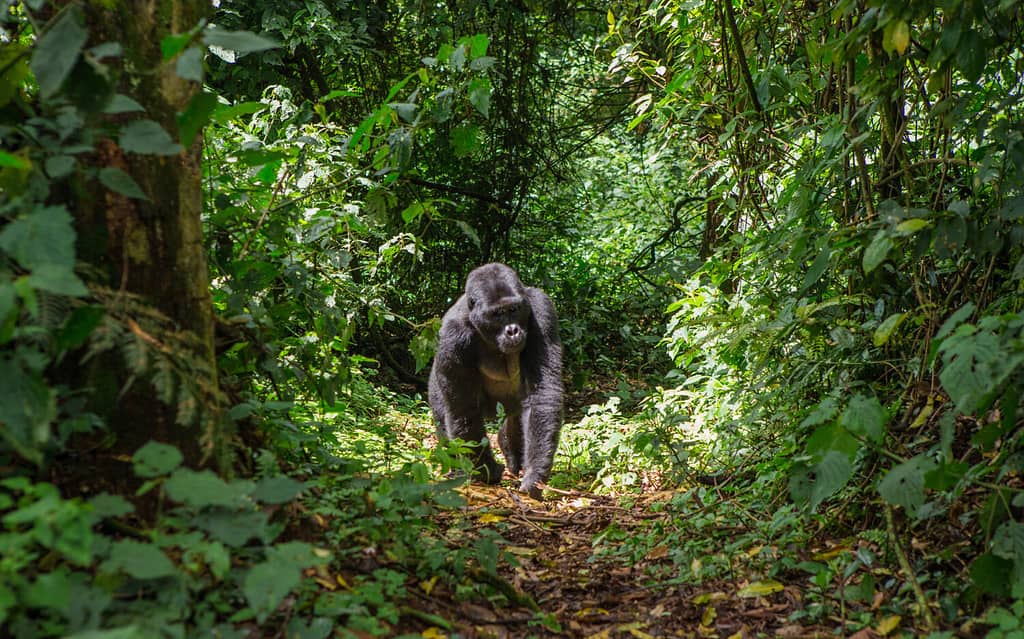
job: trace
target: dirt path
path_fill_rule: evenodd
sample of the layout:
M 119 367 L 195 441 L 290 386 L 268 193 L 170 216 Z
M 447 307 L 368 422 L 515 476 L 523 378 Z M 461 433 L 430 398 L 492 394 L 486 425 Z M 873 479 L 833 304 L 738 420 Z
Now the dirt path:
M 469 502 L 469 511 L 462 516 L 476 517 L 480 525 L 492 527 L 511 543 L 503 549 L 518 560 L 518 568 L 501 563 L 493 584 L 514 604 L 502 610 L 451 601 L 445 607 L 446 618 L 455 619 L 460 637 L 575 637 L 598 639 L 621 637 L 705 637 L 736 638 L 760 636 L 804 637 L 825 636 L 817 629 L 794 625 L 786 618 L 802 605 L 798 589 L 780 584 L 778 591 L 760 596 L 740 592 L 750 582 L 740 576 L 729 582 L 707 582 L 695 586 L 677 579 L 669 547 L 657 546 L 638 559 L 630 560 L 615 552 L 615 546 L 636 535 L 649 535 L 652 526 L 672 524 L 668 516 L 651 511 L 650 504 L 670 494 L 656 494 L 637 500 L 631 509 L 623 508 L 612 498 L 573 492 L 541 504 L 511 490 L 474 485 L 463 490 Z M 595 545 L 594 538 L 604 533 L 603 541 Z M 547 621 L 536 621 L 540 612 Z

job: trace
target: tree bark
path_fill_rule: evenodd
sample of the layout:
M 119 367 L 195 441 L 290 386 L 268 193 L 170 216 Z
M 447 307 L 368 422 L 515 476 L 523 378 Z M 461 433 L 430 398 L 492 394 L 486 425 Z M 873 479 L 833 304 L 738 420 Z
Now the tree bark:
M 202 203 L 202 135 L 176 156 L 128 153 L 111 138 L 97 142 L 94 165 L 121 169 L 135 180 L 149 200 L 131 199 L 103 187 L 96 179 L 79 181 L 71 202 L 79 235 L 79 255 L 98 269 L 113 293 L 104 303 L 108 313 L 131 331 L 130 336 L 173 371 L 183 386 L 171 394 L 157 390 L 158 385 L 137 381 L 126 386 L 136 372 L 115 354 L 107 354 L 85 372 L 95 390 L 94 403 L 117 438 L 117 449 L 129 454 L 150 439 L 175 445 L 184 453 L 186 464 L 199 465 L 214 459 L 223 463 L 224 442 L 214 348 L 214 317 L 200 217 Z M 203 0 L 120 0 L 85 3 L 85 13 L 90 45 L 117 41 L 124 48 L 118 90 L 142 104 L 146 113 L 110 116 L 113 128 L 140 117 L 156 121 L 173 139 L 177 139 L 176 114 L 183 112 L 202 85 L 177 76 L 174 60 L 164 61 L 160 43 L 167 36 L 192 31 L 207 14 L 211 5 Z M 156 315 L 140 310 L 140 303 L 158 311 Z M 181 417 L 182 402 L 189 402 L 186 418 Z

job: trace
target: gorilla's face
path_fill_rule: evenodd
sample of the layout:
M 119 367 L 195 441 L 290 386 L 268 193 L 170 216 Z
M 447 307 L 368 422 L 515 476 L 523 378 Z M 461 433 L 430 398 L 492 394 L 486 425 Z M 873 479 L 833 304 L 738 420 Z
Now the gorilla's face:
M 487 344 L 505 354 L 518 354 L 525 348 L 527 341 L 527 328 L 531 311 L 523 286 L 514 273 L 507 267 L 503 270 L 479 269 L 472 274 L 466 285 L 466 293 L 469 310 L 469 319 L 476 331 Z

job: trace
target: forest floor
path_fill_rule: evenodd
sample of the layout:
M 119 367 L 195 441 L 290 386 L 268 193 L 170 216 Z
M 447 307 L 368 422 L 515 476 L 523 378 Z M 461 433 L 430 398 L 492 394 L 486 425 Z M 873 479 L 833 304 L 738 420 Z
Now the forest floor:
M 461 489 L 469 504 L 466 511 L 453 516 L 476 517 L 481 526 L 500 526 L 500 534 L 512 544 L 503 549 L 517 559 L 518 566 L 502 564 L 493 583 L 514 602 L 510 608 L 498 610 L 458 600 L 441 591 L 432 593 L 430 601 L 436 603 L 433 613 L 452 620 L 460 637 L 578 637 L 592 639 L 674 637 L 741 638 L 763 636 L 799 638 L 834 636 L 830 629 L 791 623 L 788 616 L 803 606 L 800 586 L 757 581 L 736 574 L 732 580 L 705 581 L 697 585 L 678 579 L 667 544 L 656 546 L 644 556 L 631 561 L 600 549 L 637 535 L 649 535 L 653 524 L 669 522 L 668 516 L 651 507 L 671 497 L 674 491 L 660 491 L 639 496 L 627 508 L 616 498 L 573 491 L 557 491 L 557 498 L 539 502 L 508 488 L 473 485 Z M 594 537 L 612 529 L 615 539 L 597 544 Z M 869 630 L 855 635 L 861 639 L 878 636 Z

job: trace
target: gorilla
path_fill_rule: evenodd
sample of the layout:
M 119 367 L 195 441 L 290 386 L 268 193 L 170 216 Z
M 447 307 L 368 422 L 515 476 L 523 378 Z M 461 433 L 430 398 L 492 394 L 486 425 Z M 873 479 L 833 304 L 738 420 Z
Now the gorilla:
M 428 394 L 440 441 L 456 438 L 480 444 L 473 453 L 474 477 L 488 483 L 498 484 L 505 468 L 495 460 L 486 437 L 485 420 L 495 417 L 497 404 L 502 403 L 506 416 L 499 433 L 500 448 L 511 473 L 517 476 L 523 471 L 520 489 L 539 499 L 541 491 L 537 484 L 548 479 L 559 438 L 563 410 L 562 359 L 556 312 L 551 299 L 541 289 L 524 286 L 513 269 L 501 263 L 490 263 L 475 269 L 467 277 L 464 293 L 444 315 L 438 345 L 429 379 Z

